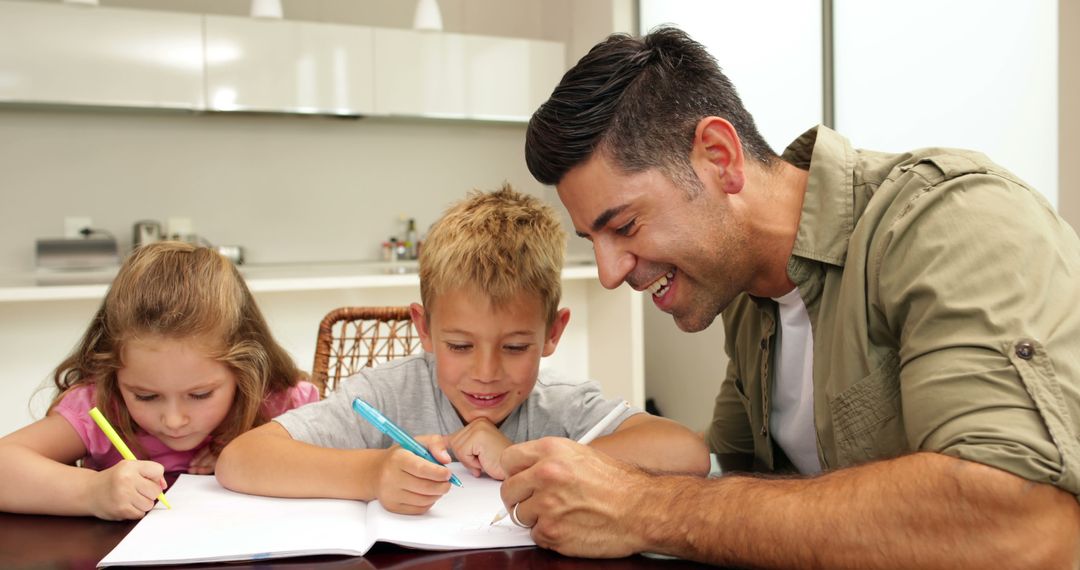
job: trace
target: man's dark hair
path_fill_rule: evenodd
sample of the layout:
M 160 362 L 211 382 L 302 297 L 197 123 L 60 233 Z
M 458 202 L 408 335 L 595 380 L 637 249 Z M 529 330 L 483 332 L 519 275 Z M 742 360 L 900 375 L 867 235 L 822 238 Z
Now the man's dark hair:
M 759 133 L 750 114 L 744 107 L 734 87 L 705 48 L 677 28 L 661 27 L 641 38 L 615 33 L 596 46 L 565 74 L 551 96 L 532 116 L 527 129 L 525 153 L 529 170 L 539 182 L 551 185 L 558 184 L 568 171 L 586 161 L 596 149 L 602 149 L 626 174 L 656 168 L 691 192 L 702 187 L 688 160 L 697 124 L 705 116 L 718 116 L 730 122 L 739 134 L 745 155 L 767 166 L 777 157 Z

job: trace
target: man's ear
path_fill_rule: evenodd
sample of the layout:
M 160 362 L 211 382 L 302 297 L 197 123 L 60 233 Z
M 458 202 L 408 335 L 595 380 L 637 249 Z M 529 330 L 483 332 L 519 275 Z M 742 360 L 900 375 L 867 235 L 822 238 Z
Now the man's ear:
M 744 158 L 740 139 L 733 125 L 724 118 L 709 116 L 700 120 L 696 126 L 693 145 L 691 152 L 691 162 L 702 181 L 713 180 L 724 193 L 733 194 L 740 192 L 745 182 L 744 169 Z
M 411 320 L 417 331 L 423 347 L 426 352 L 433 352 L 433 342 L 431 338 L 428 317 L 423 306 L 418 303 L 412 303 L 409 307 Z
M 542 354 L 543 357 L 549 356 L 553 354 L 566 327 L 570 318 L 570 308 L 559 309 L 553 322 L 550 326 L 545 339 Z

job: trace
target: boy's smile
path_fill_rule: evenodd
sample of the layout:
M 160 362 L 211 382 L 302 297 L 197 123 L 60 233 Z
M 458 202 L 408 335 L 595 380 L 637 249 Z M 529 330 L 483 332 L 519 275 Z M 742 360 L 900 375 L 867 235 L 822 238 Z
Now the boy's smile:
M 413 318 L 425 350 L 435 355 L 438 385 L 454 407 L 465 425 L 482 417 L 498 425 L 529 397 L 537 378 L 540 358 L 553 352 L 569 317 L 568 310 L 562 309 L 549 331 L 539 296 L 522 293 L 502 306 L 493 307 L 488 296 L 472 286 L 440 293 L 429 311 L 417 304 L 412 305 Z

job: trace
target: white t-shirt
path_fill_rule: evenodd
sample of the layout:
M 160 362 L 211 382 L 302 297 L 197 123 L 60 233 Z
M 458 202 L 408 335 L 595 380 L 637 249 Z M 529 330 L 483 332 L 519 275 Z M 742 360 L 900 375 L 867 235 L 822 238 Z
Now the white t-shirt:
M 813 336 L 807 310 L 797 288 L 783 296 L 774 299 L 779 305 L 779 337 L 774 355 L 775 381 L 773 385 L 769 420 L 769 427 L 774 439 L 801 474 L 815 474 L 821 472 L 814 416 L 813 353 Z

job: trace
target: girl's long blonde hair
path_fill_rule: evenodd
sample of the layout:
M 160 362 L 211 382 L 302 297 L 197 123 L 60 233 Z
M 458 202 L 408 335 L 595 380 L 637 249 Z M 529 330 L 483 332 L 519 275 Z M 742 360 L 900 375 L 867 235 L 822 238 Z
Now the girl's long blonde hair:
M 137 447 L 136 429 L 119 390 L 116 373 L 123 366 L 122 355 L 125 344 L 140 337 L 159 336 L 174 339 L 197 339 L 211 348 L 208 356 L 225 364 L 235 373 L 237 382 L 236 396 L 229 413 L 215 431 L 212 446 L 215 453 L 240 433 L 269 420 L 263 413 L 262 404 L 267 395 L 288 389 L 307 376 L 297 368 L 289 355 L 274 339 L 244 280 L 230 261 L 211 249 L 182 242 L 164 241 L 138 247 L 124 262 L 76 349 L 54 370 L 53 379 L 58 391 L 50 410 L 74 387 L 89 383 L 95 385 L 95 403 L 125 439 Z

